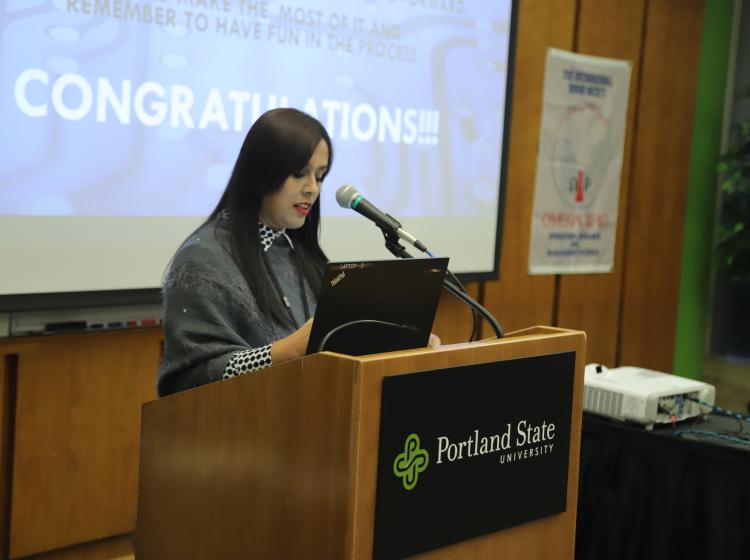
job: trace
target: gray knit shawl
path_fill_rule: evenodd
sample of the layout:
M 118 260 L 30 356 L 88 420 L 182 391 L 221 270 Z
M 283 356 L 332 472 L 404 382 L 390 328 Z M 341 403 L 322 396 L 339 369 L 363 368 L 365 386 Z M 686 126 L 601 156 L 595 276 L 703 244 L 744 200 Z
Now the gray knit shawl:
M 185 241 L 174 256 L 163 286 L 164 316 L 164 356 L 158 375 L 157 388 L 160 396 L 220 380 L 230 359 L 234 353 L 264 346 L 287 336 L 296 329 L 278 322 L 259 310 L 257 301 L 228 250 L 229 242 L 226 217 L 202 226 Z M 297 327 L 305 321 L 300 283 L 300 275 L 289 239 L 284 234 L 276 238 L 266 254 L 282 292 L 289 300 Z M 310 313 L 314 313 L 317 298 L 307 283 L 303 282 Z

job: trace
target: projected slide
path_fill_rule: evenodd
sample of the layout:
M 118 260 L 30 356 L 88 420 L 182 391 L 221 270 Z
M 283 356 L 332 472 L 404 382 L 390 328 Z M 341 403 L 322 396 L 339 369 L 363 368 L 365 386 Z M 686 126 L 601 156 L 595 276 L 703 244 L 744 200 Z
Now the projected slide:
M 510 31 L 511 2 L 468 0 L 293 1 L 219 0 L 5 0 L 2 10 L 0 64 L 0 113 L 3 157 L 0 166 L 0 229 L 20 228 L 42 245 L 48 229 L 59 251 L 90 252 L 84 233 L 97 219 L 138 229 L 140 222 L 150 232 L 149 247 L 160 252 L 153 261 L 166 263 L 181 238 L 212 210 L 225 186 L 246 131 L 262 112 L 278 106 L 297 107 L 317 117 L 326 126 L 334 143 L 335 161 L 322 195 L 324 245 L 334 259 L 373 256 L 378 234 L 360 229 L 362 218 L 337 206 L 332 195 L 341 184 L 350 183 L 448 257 L 456 257 L 459 272 L 491 270 L 497 217 Z M 163 269 L 146 271 L 129 286 L 120 279 L 102 289 L 157 286 Z M 477 244 L 474 260 L 458 255 L 452 239 L 461 234 Z M 355 251 L 339 240 L 353 237 L 365 243 Z M 1 284 L 0 293 L 27 293 L 25 288 Z M 0 250 L 13 256 L 19 249 L 5 244 Z M 44 217 L 59 218 L 52 229 Z M 66 285 L 63 289 L 100 289 Z

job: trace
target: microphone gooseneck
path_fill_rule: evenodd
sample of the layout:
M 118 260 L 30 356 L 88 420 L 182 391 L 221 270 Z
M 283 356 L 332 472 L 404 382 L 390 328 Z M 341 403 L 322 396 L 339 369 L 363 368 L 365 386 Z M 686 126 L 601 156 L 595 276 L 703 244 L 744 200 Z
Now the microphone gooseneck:
M 391 216 L 381 211 L 363 197 L 361 193 L 352 185 L 343 185 L 336 192 L 337 203 L 344 208 L 351 208 L 372 221 L 381 229 L 386 239 L 386 248 L 399 258 L 413 258 L 398 241 L 399 238 L 411 244 L 428 255 L 433 256 L 421 242 L 402 228 L 400 223 Z M 490 324 L 498 338 L 502 338 L 504 333 L 501 325 L 488 310 L 468 295 L 454 276 L 456 284 L 447 279 L 443 282 L 445 289 L 471 308 L 474 315 L 474 321 L 471 339 L 473 340 L 478 329 L 478 315 L 482 317 Z

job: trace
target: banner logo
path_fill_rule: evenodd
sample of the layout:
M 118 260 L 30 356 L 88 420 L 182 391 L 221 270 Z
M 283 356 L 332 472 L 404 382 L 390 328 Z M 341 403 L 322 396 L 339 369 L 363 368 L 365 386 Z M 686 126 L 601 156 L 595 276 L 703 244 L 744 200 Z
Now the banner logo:
M 407 490 L 411 490 L 416 486 L 419 474 L 425 470 L 429 463 L 429 456 L 428 452 L 420 447 L 420 439 L 418 435 L 414 434 L 410 434 L 407 438 L 404 447 L 404 451 L 396 456 L 393 465 L 393 471 L 396 477 L 401 478 L 403 486 Z

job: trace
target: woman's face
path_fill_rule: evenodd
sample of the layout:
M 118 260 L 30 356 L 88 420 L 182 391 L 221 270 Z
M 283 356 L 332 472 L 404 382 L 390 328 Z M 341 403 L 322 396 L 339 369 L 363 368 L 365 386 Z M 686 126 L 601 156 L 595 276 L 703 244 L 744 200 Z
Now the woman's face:
M 327 171 L 329 160 L 329 151 L 328 146 L 324 140 L 320 140 L 306 166 L 286 179 L 279 191 L 265 196 L 261 203 L 260 220 L 263 224 L 276 230 L 285 229 L 296 229 L 303 226 L 306 218 L 318 198 L 323 177 Z

